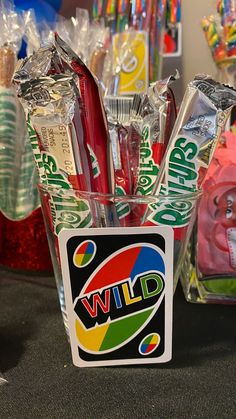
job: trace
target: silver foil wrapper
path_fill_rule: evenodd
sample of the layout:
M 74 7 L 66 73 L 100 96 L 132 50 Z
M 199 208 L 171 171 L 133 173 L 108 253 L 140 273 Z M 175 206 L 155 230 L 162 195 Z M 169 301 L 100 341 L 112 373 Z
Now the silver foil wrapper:
M 165 157 L 161 166 L 155 189 L 157 191 L 164 190 L 168 193 L 186 193 L 193 192 L 200 189 L 215 149 L 217 143 L 220 138 L 232 108 L 236 103 L 236 91 L 230 87 L 220 84 L 208 76 L 197 76 L 188 86 L 174 127 L 172 133 Z
M 144 215 L 143 222 L 153 225 L 174 225 L 180 228 L 189 225 L 193 210 L 194 202 L 191 196 L 200 190 L 212 158 L 214 152 L 232 108 L 236 103 L 236 91 L 215 81 L 208 76 L 198 76 L 188 85 L 169 143 L 166 153 L 157 178 L 154 191 L 156 195 L 176 195 L 176 200 L 174 204 L 165 204 L 149 205 L 148 209 Z M 186 201 L 183 200 L 183 195 L 186 196 Z
M 176 109 L 174 96 L 170 91 L 170 87 L 171 83 L 179 78 L 178 71 L 175 75 L 163 80 L 158 81 L 149 88 L 147 94 L 143 95 L 141 102 L 139 114 L 140 114 L 139 127 L 142 136 L 139 151 L 139 155 L 138 159 L 139 163 L 137 181 L 134 189 L 134 193 L 140 195 L 148 195 L 153 194 L 156 180 L 159 170 L 170 136 L 171 131 L 176 118 Z
M 18 93 L 29 113 L 31 124 L 37 135 L 37 143 L 32 144 L 33 148 L 37 147 L 38 153 L 35 157 L 38 157 L 37 165 L 42 164 L 45 170 L 45 175 L 46 181 L 49 185 L 63 187 L 67 189 L 73 187 L 83 190 L 91 190 L 90 175 L 91 170 L 86 164 L 88 160 L 86 152 L 80 142 L 83 138 L 82 131 L 82 127 L 77 100 L 79 92 L 71 75 L 61 74 L 56 74 L 47 77 L 43 77 L 24 82 L 19 86 Z M 53 161 L 54 171 L 48 169 L 48 160 Z

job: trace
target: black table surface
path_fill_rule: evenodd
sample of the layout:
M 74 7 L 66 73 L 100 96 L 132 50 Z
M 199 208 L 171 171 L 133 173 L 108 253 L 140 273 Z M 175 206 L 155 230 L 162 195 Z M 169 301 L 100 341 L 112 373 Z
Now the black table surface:
M 174 298 L 174 319 L 173 358 L 171 362 L 159 366 L 90 368 L 77 368 L 72 365 L 70 349 L 65 335 L 53 278 L 26 276 L 0 271 L 0 371 L 8 382 L 0 387 L 0 418 L 101 418 L 220 418 L 236 418 L 236 306 L 206 305 L 196 305 L 185 302 L 181 289 L 178 288 Z

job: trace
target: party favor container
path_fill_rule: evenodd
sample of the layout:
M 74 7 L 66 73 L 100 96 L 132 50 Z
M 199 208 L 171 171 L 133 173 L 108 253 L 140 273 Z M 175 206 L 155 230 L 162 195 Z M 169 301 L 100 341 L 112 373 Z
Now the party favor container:
M 200 192 L 187 195 L 153 196 L 117 196 L 83 192 L 71 189 L 65 190 L 54 189 L 44 185 L 39 186 L 43 212 L 65 328 L 70 340 L 74 365 L 81 366 L 140 364 L 166 362 L 171 359 L 172 315 L 172 301 L 185 249 L 194 219 L 195 205 Z M 159 206 L 161 215 L 159 226 L 142 226 L 146 220 L 137 216 L 146 212 L 149 205 Z M 179 212 L 188 212 L 188 222 L 181 228 L 173 222 L 179 219 Z M 122 218 L 129 213 L 129 224 L 121 228 Z M 178 239 L 174 238 L 175 226 L 178 230 Z

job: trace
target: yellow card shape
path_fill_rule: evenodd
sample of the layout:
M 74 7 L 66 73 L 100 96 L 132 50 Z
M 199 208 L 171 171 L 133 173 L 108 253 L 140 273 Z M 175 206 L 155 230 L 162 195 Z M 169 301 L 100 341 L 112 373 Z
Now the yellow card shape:
M 148 34 L 144 31 L 127 31 L 113 36 L 113 50 L 115 66 L 121 66 L 119 85 L 119 94 L 123 95 L 128 94 L 132 94 L 145 92 L 147 90 L 149 82 L 148 55 Z

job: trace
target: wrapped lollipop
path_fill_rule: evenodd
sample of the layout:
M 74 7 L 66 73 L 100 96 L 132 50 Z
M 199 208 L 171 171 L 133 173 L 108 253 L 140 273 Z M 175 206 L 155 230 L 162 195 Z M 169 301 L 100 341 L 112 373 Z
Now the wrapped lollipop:
M 0 118 L 0 191 L 0 200 L 1 210 L 7 215 L 11 215 L 14 207 L 15 192 L 12 180 L 13 171 L 15 164 L 15 149 L 17 134 L 16 122 L 17 120 L 17 103 L 15 93 L 11 86 L 11 79 L 14 71 L 15 63 L 15 55 L 12 49 L 8 46 L 0 48 L 0 107 L 1 111 Z
M 95 21 L 91 23 L 90 27 L 89 50 L 89 67 L 91 71 L 97 78 L 100 82 L 104 82 L 104 71 L 105 61 L 107 56 L 110 43 L 110 32 L 109 28 L 105 27 L 103 23 Z
M 236 57 L 236 12 L 235 7 L 233 4 L 229 12 L 225 15 L 224 32 L 225 40 L 227 56 L 230 58 L 231 57 Z
M 24 112 L 12 86 L 11 82 L 15 66 L 16 59 L 15 55 L 17 50 L 17 38 L 13 30 L 13 34 L 9 33 L 8 45 L 0 47 L 0 147 L 1 151 L 0 156 L 0 206 L 3 213 L 9 218 L 13 220 L 23 218 L 30 214 L 32 210 L 38 207 L 39 201 L 36 186 L 37 180 L 34 166 L 32 153 L 27 132 Z M 13 10 L 9 10 L 5 15 L 3 30 L 3 37 L 2 44 L 5 39 L 10 22 L 17 24 L 17 17 Z M 18 25 L 18 30 L 19 26 L 21 21 L 19 20 Z
M 13 8 L 11 3 L 7 3 L 2 0 L 1 5 L 0 25 L 1 29 L 0 40 L 0 208 L 4 213 L 13 212 L 15 195 L 14 186 L 12 181 L 13 171 L 15 167 L 15 148 L 17 136 L 17 102 L 16 97 L 11 85 L 11 81 L 15 66 L 16 58 L 16 53 L 18 49 L 22 32 L 19 20 Z M 17 29 L 12 31 L 12 25 Z
M 89 15 L 88 10 L 84 9 L 76 8 L 76 15 L 71 17 L 70 19 L 66 19 L 60 16 L 58 16 L 54 31 L 58 33 L 60 37 L 68 43 L 78 56 L 82 59 L 84 63 L 88 64 L 89 60 L 89 54 L 90 32 L 90 28 Z
M 224 60 L 226 59 L 226 51 L 224 41 L 220 35 L 218 28 L 217 22 L 215 16 L 211 16 L 202 20 L 202 27 L 205 33 L 206 38 L 215 62 L 218 64 Z
M 33 9 L 29 9 L 31 10 L 28 10 L 23 13 L 24 25 L 25 30 L 24 31 L 24 38 L 27 44 L 27 54 L 28 56 L 32 54 L 34 52 L 40 47 L 41 39 L 39 31 L 36 22 L 35 14 Z
M 202 27 L 205 33 L 206 39 L 212 54 L 214 60 L 218 68 L 218 73 L 217 77 L 220 81 L 235 86 L 236 52 L 236 15 L 235 0 L 220 0 L 217 5 L 217 9 L 218 15 L 211 16 L 207 17 L 202 20 Z
M 38 179 L 35 171 L 32 152 L 27 132 L 24 112 L 12 86 L 11 82 L 16 60 L 16 54 L 20 46 L 23 27 L 21 20 L 14 10 L 11 4 L 2 2 L 0 45 L 0 162 L 0 208 L 2 212 L 1 223 L 1 239 L 4 243 L 0 253 L 0 263 L 5 266 L 26 271 L 51 271 L 51 263 L 41 210 L 39 206 L 39 199 L 36 186 Z M 36 224 L 38 230 L 36 234 L 35 228 Z

